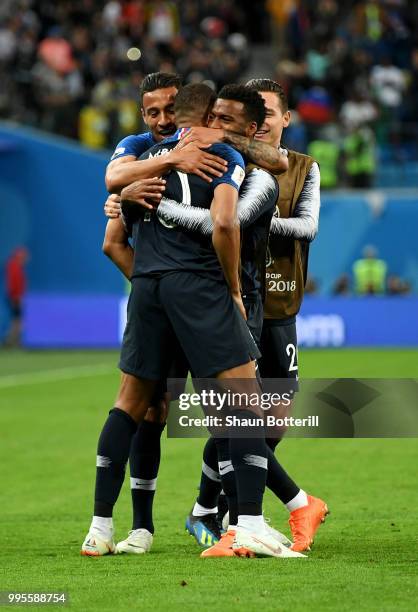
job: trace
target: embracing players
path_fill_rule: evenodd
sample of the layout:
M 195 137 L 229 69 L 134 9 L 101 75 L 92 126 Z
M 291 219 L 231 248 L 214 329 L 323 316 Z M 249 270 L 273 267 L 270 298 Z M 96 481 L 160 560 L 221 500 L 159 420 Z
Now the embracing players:
M 213 152 L 221 155 L 228 163 L 227 170 L 210 184 L 194 174 L 172 173 L 167 177 L 166 195 L 180 202 L 197 201 L 210 208 L 213 221 L 212 241 L 161 224 L 156 213 L 143 214 L 134 224 L 134 267 L 127 325 L 122 349 L 120 367 L 125 373 L 115 407 L 110 413 L 99 440 L 96 481 L 95 509 L 92 524 L 82 548 L 83 554 L 96 556 L 114 551 L 112 513 L 124 476 L 124 469 L 138 422 L 142 420 L 152 402 L 158 382 L 166 378 L 172 357 L 166 349 L 175 340 L 181 344 L 191 369 L 199 377 L 208 377 L 245 379 L 256 388 L 254 361 L 259 353 L 244 321 L 239 279 L 239 228 L 236 221 L 237 191 L 244 177 L 243 160 L 237 152 L 225 145 L 214 145 Z M 274 556 L 283 554 L 265 530 L 261 507 L 267 469 L 266 446 L 262 438 L 243 437 L 229 440 L 230 461 L 234 467 L 237 490 L 238 525 L 234 548 L 241 554 L 263 554 Z M 263 100 L 256 92 L 244 87 L 237 87 L 233 98 L 239 105 L 245 137 L 251 136 L 263 122 L 265 113 Z M 175 147 L 181 134 L 175 134 L 173 138 L 153 148 L 145 158 L 162 155 Z M 236 410 L 245 430 L 245 418 L 253 413 L 245 406 Z M 182 113 L 191 122 L 190 107 L 183 102 Z M 198 340 L 205 349 L 201 352 Z
M 293 151 L 288 151 L 289 166 L 288 171 L 277 176 L 280 188 L 276 214 L 271 223 L 266 275 L 266 298 L 264 308 L 264 321 L 260 344 L 262 357 L 259 363 L 262 378 L 294 380 L 293 388 L 297 388 L 298 363 L 297 358 L 296 316 L 302 302 L 307 271 L 309 244 L 317 235 L 320 201 L 320 177 L 318 164 L 310 157 Z M 309 550 L 316 531 L 328 512 L 327 506 L 322 500 L 306 494 L 277 462 L 270 462 L 267 485 L 288 509 L 293 542 L 292 549 L 298 551 Z M 185 525 L 201 545 L 219 537 L 219 525 L 216 520 L 220 487 L 216 455 L 213 451 L 213 443 L 209 440 L 205 448 L 199 495 Z M 255 139 L 280 148 L 283 129 L 288 126 L 290 119 L 286 95 L 279 84 L 269 79 L 253 79 L 247 85 L 257 90 L 263 97 L 266 107 L 266 118 L 262 127 L 255 135 Z M 215 131 L 194 130 L 185 138 L 191 141 L 195 137 L 208 143 L 223 138 Z M 225 547 L 230 546 L 231 538 L 223 538 L 209 554 L 223 556 Z M 270 437 L 267 441 L 270 448 L 274 451 L 281 437 Z M 215 126 L 222 129 L 226 127 L 222 123 Z

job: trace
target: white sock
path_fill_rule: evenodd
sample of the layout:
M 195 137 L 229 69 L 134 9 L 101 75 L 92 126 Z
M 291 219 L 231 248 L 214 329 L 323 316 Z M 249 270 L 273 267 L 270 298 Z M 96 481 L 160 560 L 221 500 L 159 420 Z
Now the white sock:
M 215 514 L 219 511 L 217 507 L 211 508 L 206 508 L 201 505 L 197 502 L 196 502 L 193 509 L 192 514 L 193 516 L 197 517 L 201 517 L 208 514 Z
M 113 533 L 113 517 L 107 517 L 93 516 L 92 523 L 91 521 L 90 531 L 102 536 L 105 539 L 110 539 Z
M 238 520 L 238 528 L 242 528 L 252 532 L 262 533 L 266 532 L 264 519 L 263 515 L 256 515 L 258 516 L 250 515 L 239 515 Z
M 291 512 L 300 508 L 308 505 L 308 500 L 306 492 L 305 492 L 301 489 L 300 489 L 297 495 L 287 503 L 285 505 L 287 509 Z

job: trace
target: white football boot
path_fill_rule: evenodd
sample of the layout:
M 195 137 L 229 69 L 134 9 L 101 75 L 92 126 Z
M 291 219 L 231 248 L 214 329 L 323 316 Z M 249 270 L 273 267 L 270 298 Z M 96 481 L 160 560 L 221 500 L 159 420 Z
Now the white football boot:
M 83 543 L 81 550 L 81 555 L 94 557 L 103 556 L 109 554 L 114 554 L 116 549 L 113 537 L 113 530 L 107 537 L 103 534 L 99 534 L 95 531 L 89 531 Z
M 153 540 L 153 536 L 147 529 L 138 529 L 129 531 L 128 537 L 124 540 L 118 543 L 116 547 L 116 553 L 143 554 L 149 552 L 152 546 Z
M 284 534 L 274 528 L 270 525 L 270 519 L 266 518 L 265 519 L 265 528 L 268 533 L 272 536 L 281 544 L 282 544 L 287 547 L 290 548 L 292 544 L 292 541 Z
M 266 530 L 262 532 L 251 532 L 242 528 L 237 528 L 232 548 L 236 556 L 249 557 L 266 557 L 289 558 L 303 558 L 307 556 L 293 551 L 282 544 L 270 533 Z
M 291 547 L 292 541 L 284 534 L 274 528 L 270 524 L 270 519 L 266 518 L 265 521 L 265 528 L 268 533 L 272 536 L 281 544 L 289 548 Z M 222 526 L 224 532 L 228 531 L 229 523 L 229 511 L 224 516 L 222 522 Z

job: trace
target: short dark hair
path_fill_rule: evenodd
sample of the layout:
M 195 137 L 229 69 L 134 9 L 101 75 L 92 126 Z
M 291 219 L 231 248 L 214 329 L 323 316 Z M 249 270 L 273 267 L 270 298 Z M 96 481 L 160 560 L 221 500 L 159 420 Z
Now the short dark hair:
M 174 102 L 174 110 L 176 115 L 188 113 L 189 114 L 201 113 L 202 117 L 210 111 L 216 98 L 215 92 L 207 85 L 203 83 L 192 83 L 186 85 L 179 90 Z
M 264 100 L 255 89 L 242 85 L 231 84 L 229 85 L 225 85 L 218 94 L 218 99 L 223 99 L 241 102 L 244 106 L 244 110 L 248 120 L 256 123 L 259 129 L 264 122 L 266 114 Z
M 277 82 L 271 79 L 263 78 L 258 79 L 252 79 L 246 83 L 246 86 L 254 89 L 258 92 L 271 92 L 276 93 L 283 113 L 288 112 L 288 99 L 286 94 L 282 86 Z
M 175 87 L 180 90 L 182 83 L 182 78 L 180 75 L 173 73 L 156 72 L 146 75 L 142 82 L 139 91 L 140 105 L 142 108 L 143 99 L 143 95 L 146 93 L 152 92 L 158 89 L 162 89 L 171 87 Z

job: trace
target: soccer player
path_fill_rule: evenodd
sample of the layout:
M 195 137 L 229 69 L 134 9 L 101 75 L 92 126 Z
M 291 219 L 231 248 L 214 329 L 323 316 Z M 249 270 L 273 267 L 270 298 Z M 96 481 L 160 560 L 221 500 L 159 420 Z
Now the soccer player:
M 172 169 L 188 171 L 194 168 L 200 177 L 208 181 L 213 177 L 220 177 L 225 167 L 224 160 L 200 149 L 194 142 L 184 147 L 174 149 L 163 160 L 160 156 L 147 160 L 138 160 L 139 156 L 154 142 L 159 142 L 165 134 L 171 132 L 175 117 L 173 101 L 180 85 L 180 79 L 177 75 L 155 73 L 147 76 L 141 86 L 140 96 L 142 117 L 150 129 L 150 133 L 126 137 L 118 144 L 107 170 L 106 181 L 109 190 L 120 191 L 125 186 L 125 193 L 148 209 L 157 205 L 165 188 L 163 180 L 154 177 L 160 173 Z M 130 460 L 133 519 L 132 531 L 124 542 L 119 543 L 124 552 L 141 553 L 150 551 L 154 530 L 152 512 L 160 455 L 160 438 L 165 425 L 166 404 L 160 401 L 158 407 L 150 407 L 133 440 Z M 103 250 L 129 279 L 132 271 L 133 253 L 119 215 L 119 196 L 113 195 L 108 198 L 107 206 L 117 206 L 117 213 L 107 225 Z M 287 168 L 287 159 L 279 154 L 270 145 L 252 146 L 253 140 L 242 134 L 234 134 L 239 146 L 245 148 L 250 156 L 259 159 L 261 164 L 283 171 Z M 129 181 L 140 178 L 129 186 Z M 184 375 L 181 369 L 179 375 Z
M 174 107 L 175 97 L 181 87 L 181 77 L 175 74 L 159 72 L 148 74 L 141 83 L 139 100 L 142 117 L 149 131 L 145 133 L 125 137 L 116 147 L 106 171 L 106 186 L 112 194 L 110 202 L 119 203 L 122 189 L 135 181 L 136 193 L 142 188 L 142 205 L 149 208 L 158 204 L 166 183 L 158 176 L 170 170 L 186 172 L 194 171 L 203 179 L 209 182 L 213 178 L 221 176 L 227 166 L 225 160 L 199 148 L 194 143 L 180 151 L 173 150 L 164 160 L 160 157 L 139 161 L 139 157 L 151 147 L 173 134 L 176 130 Z M 130 479 L 133 510 L 132 530 L 128 539 L 120 545 L 126 552 L 143 553 L 151 549 L 154 530 L 152 510 L 161 452 L 160 440 L 165 424 L 166 406 L 161 397 L 157 405 L 149 407 L 144 420 L 140 423 L 133 439 L 130 457 Z M 121 219 L 117 216 L 107 222 L 103 250 L 129 279 L 132 273 L 133 253 Z M 122 382 L 126 385 L 131 384 L 129 379 Z
M 221 158 L 214 156 L 194 145 L 190 147 L 185 147 L 180 155 L 178 151 L 172 151 L 169 158 L 159 160 L 155 159 L 142 163 L 138 163 L 138 159 L 146 150 L 175 133 L 176 129 L 174 107 L 174 99 L 181 86 L 181 77 L 175 74 L 159 72 L 148 74 L 141 83 L 139 99 L 142 117 L 149 131 L 142 134 L 127 136 L 118 143 L 106 171 L 105 183 L 109 192 L 119 194 L 122 189 L 136 180 L 159 176 L 171 169 L 187 172 L 193 171 L 205 180 L 210 181 L 212 176 L 218 176 L 225 170 L 225 163 Z
M 130 459 L 132 501 L 133 505 L 133 522 L 132 529 L 127 539 L 118 544 L 118 549 L 123 552 L 138 553 L 148 552 L 151 548 L 154 529 L 152 517 L 153 499 L 155 491 L 160 457 L 160 437 L 164 428 L 166 407 L 163 402 L 158 407 L 149 409 L 144 421 L 140 425 L 132 443 Z M 107 181 L 109 189 L 120 189 L 126 181 L 138 176 L 147 177 L 175 168 L 185 170 L 190 168 L 173 164 L 178 158 L 174 154 L 182 158 L 184 152 L 188 150 L 197 155 L 194 167 L 198 167 L 202 150 L 193 142 L 184 147 L 175 147 L 166 157 L 158 156 L 143 161 L 136 158 L 142 151 L 142 147 L 149 143 L 150 135 L 126 137 L 116 148 L 113 159 L 108 168 Z M 120 209 L 119 196 L 114 195 L 109 197 L 104 209 L 112 211 L 107 214 L 114 217 L 107 225 L 103 250 L 121 270 L 128 279 L 131 275 L 133 258 L 133 252 L 128 240 L 128 236 L 119 217 Z M 162 114 L 165 104 L 175 99 L 171 88 L 175 82 L 174 75 L 155 75 L 147 76 L 141 87 L 142 112 L 145 120 L 159 109 Z M 287 158 L 269 145 L 254 143 L 253 138 L 248 138 L 245 134 L 234 133 L 235 144 L 242 148 L 262 165 L 272 168 L 277 172 L 287 170 Z M 149 209 L 157 205 L 165 188 L 163 180 L 156 178 L 141 178 L 123 189 L 124 196 Z M 219 177 L 225 161 L 206 152 L 199 175 L 206 180 L 210 180 L 208 174 Z M 149 125 L 155 140 L 162 137 L 155 121 Z M 169 106 L 167 111 L 174 120 L 174 106 Z M 206 126 L 207 116 L 201 119 Z M 184 376 L 182 368 L 178 376 Z M 155 91 L 152 88 L 157 86 L 161 88 Z M 182 163 L 189 162 L 187 157 Z M 209 113 L 210 107 L 204 112 Z
M 156 382 L 166 377 L 170 356 L 167 347 L 176 338 L 182 346 L 193 371 L 197 377 L 244 378 L 255 383 L 254 359 L 259 356 L 256 346 L 240 313 L 244 312 L 239 287 L 238 267 L 239 261 L 239 233 L 236 221 L 236 205 L 238 190 L 244 176 L 243 161 L 238 153 L 224 145 L 213 146 L 213 153 L 220 153 L 228 162 L 228 169 L 222 176 L 209 184 L 197 176 L 171 173 L 167 181 L 166 194 L 180 201 L 189 201 L 190 196 L 211 208 L 214 226 L 212 244 L 177 229 L 163 226 L 155 214 L 149 213 L 141 217 L 134 225 L 135 261 L 127 323 L 121 355 L 120 367 L 136 391 L 133 396 L 122 383 L 115 406 L 111 412 L 99 439 L 95 513 L 91 528 L 82 547 L 83 555 L 102 555 L 114 550 L 111 514 L 123 481 L 124 467 L 138 422 L 142 420 L 156 389 Z M 263 524 L 261 509 L 267 461 L 263 439 L 230 439 L 231 456 L 239 486 L 239 517 L 236 548 L 274 556 L 277 552 L 274 544 L 260 528 Z M 259 95 L 244 89 L 237 93 L 240 115 L 247 117 L 246 136 L 252 135 L 264 120 L 264 103 Z M 152 148 L 147 157 L 158 154 L 177 145 L 177 138 Z M 193 123 L 189 104 L 183 106 L 184 118 Z M 241 419 L 252 413 L 245 409 L 239 411 Z M 229 346 L 225 347 L 224 337 L 229 337 Z M 141 247 L 135 244 L 139 236 Z M 200 351 L 200 341 L 206 350 Z M 255 460 L 245 461 L 250 455 Z
M 289 170 L 278 178 L 281 191 L 277 207 L 278 215 L 272 220 L 267 267 L 265 317 L 261 339 L 260 373 L 263 378 L 286 378 L 297 380 L 297 352 L 295 316 L 300 307 L 306 275 L 309 242 L 315 237 L 318 228 L 320 179 L 318 165 L 312 158 L 289 150 Z M 328 511 L 326 504 L 321 500 L 308 495 L 298 487 L 277 462 L 269 460 L 267 485 L 286 506 L 290 513 L 289 521 L 293 539 L 292 549 L 296 551 L 309 550 L 315 533 Z M 205 447 L 199 496 L 186 523 L 186 528 L 203 544 L 212 538 L 217 539 L 216 514 L 218 510 L 217 503 L 220 488 L 216 454 L 213 441 L 209 439 Z M 280 85 L 268 79 L 251 80 L 248 85 L 256 88 L 262 95 L 267 108 L 266 120 L 255 137 L 279 148 L 283 129 L 289 124 L 290 118 L 286 97 Z M 186 138 L 191 140 L 195 137 L 212 142 L 218 139 L 216 132 L 193 130 Z M 225 539 L 208 554 L 222 554 L 222 549 L 231 541 Z M 268 445 L 274 451 L 279 439 L 269 438 Z M 218 124 L 211 123 L 211 127 L 225 128 L 221 116 Z
M 312 157 L 288 150 L 289 170 L 279 177 L 280 195 L 277 205 L 277 216 L 273 217 L 270 233 L 266 280 L 266 296 L 261 346 L 262 357 L 259 363 L 260 373 L 263 378 L 293 379 L 297 385 L 298 374 L 296 316 L 301 307 L 307 275 L 309 244 L 317 235 L 320 204 L 320 173 L 318 164 Z M 298 551 L 309 550 L 317 530 L 328 512 L 327 505 L 320 499 L 307 494 L 286 473 L 277 475 L 270 487 L 290 512 L 289 522 L 293 540 L 292 549 Z M 263 97 L 267 110 L 265 122 L 254 137 L 260 141 L 280 147 L 283 128 L 288 127 L 290 120 L 287 98 L 282 87 L 277 82 L 267 79 L 254 79 L 247 84 L 256 89 Z M 268 442 L 273 451 L 281 438 L 270 438 Z
M 241 255 L 242 277 L 242 285 L 248 320 L 254 336 L 259 340 L 262 324 L 262 302 L 261 297 L 265 276 L 265 249 L 270 225 L 271 215 L 260 214 L 260 202 L 263 192 L 262 170 L 252 170 L 248 177 L 248 183 L 239 202 L 239 216 L 244 233 Z M 199 209 L 199 215 L 196 214 L 196 207 L 162 200 L 156 213 L 168 222 L 174 222 L 189 230 L 199 230 L 206 235 L 210 234 L 210 213 Z M 221 537 L 216 518 L 216 507 L 208 513 L 200 498 L 194 508 L 195 516 L 189 516 L 187 527 L 198 539 L 209 545 Z M 224 88 L 211 113 L 211 126 L 220 121 L 228 122 L 228 127 L 238 132 L 242 127 L 234 105 L 234 87 L 230 97 L 228 88 Z M 220 476 L 205 463 L 202 479 L 206 478 L 205 487 L 201 486 L 202 494 L 204 487 L 207 496 L 211 487 L 211 480 L 215 480 L 214 487 L 217 496 Z M 265 524 L 265 530 L 281 544 L 292 544 L 285 536 Z M 233 488 L 234 476 L 229 473 L 229 505 L 236 507 L 236 492 Z M 205 448 L 205 453 L 213 455 L 216 468 L 218 459 L 214 440 L 210 439 Z M 277 462 L 269 450 L 269 473 Z M 222 555 L 233 554 L 231 546 L 226 552 L 224 539 Z M 224 464 L 231 464 L 229 457 L 225 456 L 220 460 Z M 251 231 L 247 233 L 244 226 L 252 221 Z M 231 529 L 229 533 L 231 544 L 236 531 Z M 195 533 L 194 528 L 203 524 L 205 528 Z M 217 440 L 216 445 L 222 445 L 222 440 Z M 276 470 L 284 471 L 277 465 Z M 200 516 L 200 509 L 204 514 Z

